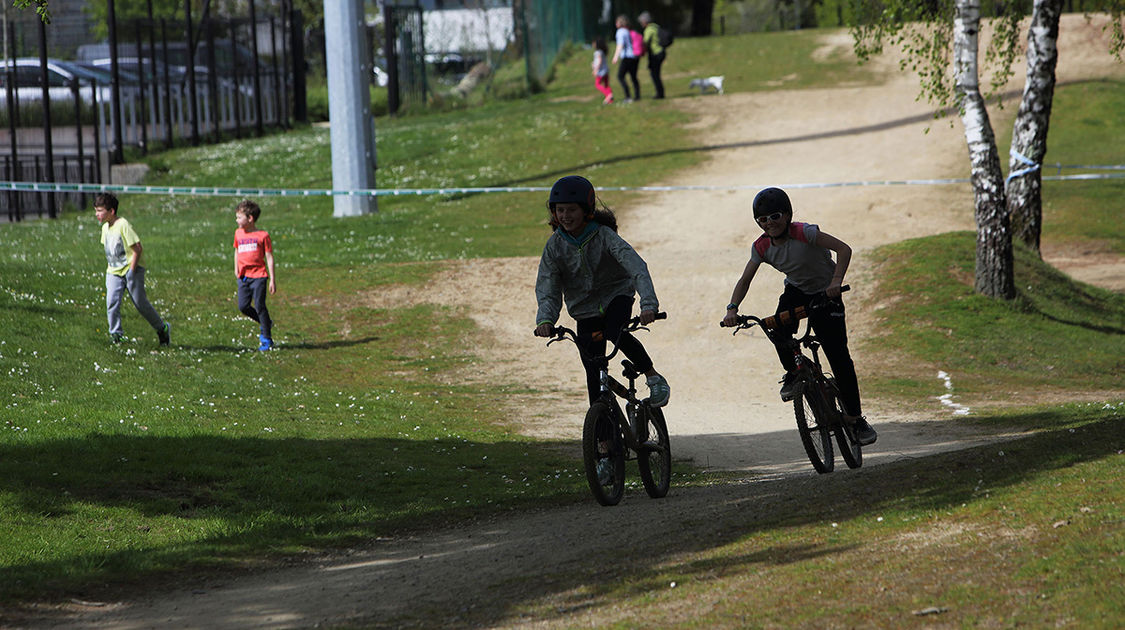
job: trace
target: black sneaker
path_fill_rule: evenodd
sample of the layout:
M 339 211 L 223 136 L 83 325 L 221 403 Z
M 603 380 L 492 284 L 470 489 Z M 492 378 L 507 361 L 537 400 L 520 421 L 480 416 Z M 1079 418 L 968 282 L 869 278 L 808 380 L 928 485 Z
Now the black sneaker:
M 856 440 L 860 445 L 865 446 L 875 443 L 877 439 L 877 433 L 864 417 L 860 416 L 855 422 L 854 429 Z
M 161 330 L 158 331 L 159 345 L 165 347 L 170 346 L 170 326 L 166 321 Z
M 118 344 L 123 342 L 124 336 L 122 333 L 110 333 L 110 342 L 113 344 Z
M 795 398 L 799 393 L 797 383 L 798 381 L 796 372 L 787 372 L 781 381 L 782 385 L 780 390 L 780 394 L 783 401 L 789 401 Z

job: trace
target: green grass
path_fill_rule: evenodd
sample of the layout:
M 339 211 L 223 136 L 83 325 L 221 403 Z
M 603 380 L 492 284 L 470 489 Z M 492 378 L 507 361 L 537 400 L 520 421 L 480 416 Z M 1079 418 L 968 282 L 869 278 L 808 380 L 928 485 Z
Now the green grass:
M 968 232 L 911 240 L 881 248 L 874 256 L 877 266 L 871 274 L 880 280 L 880 294 L 895 306 L 885 310 L 883 334 L 867 344 L 867 350 L 892 357 L 889 368 L 865 378 L 865 389 L 883 394 L 931 398 L 945 392 L 934 374 L 942 369 L 951 375 L 958 395 L 981 401 L 1007 402 L 1014 394 L 1034 400 L 1070 391 L 1121 394 L 1120 375 L 1125 368 L 1125 296 L 1072 281 L 1018 244 L 1015 250 L 1016 301 L 1005 303 L 984 298 L 973 293 L 975 235 Z M 1059 85 L 1055 96 L 1047 161 L 1075 165 L 1117 164 L 1121 161 L 1115 148 L 1125 141 L 1125 100 L 1120 79 Z M 1083 182 L 1044 182 L 1044 222 L 1041 246 L 1048 251 L 1085 250 L 1125 253 L 1125 229 L 1120 222 L 1119 200 L 1125 189 L 1121 179 Z M 1001 130 L 1000 147 L 1010 143 L 1010 128 Z
M 1124 161 L 1119 147 L 1125 145 L 1125 80 L 1110 80 L 1106 79 L 1062 86 L 1058 89 L 1054 103 L 1046 162 L 1068 165 L 1120 165 Z M 1125 255 L 1125 226 L 1117 209 L 1125 192 L 1125 180 L 1110 180 L 1093 183 L 1045 183 L 1043 227 L 1044 236 L 1060 246 L 1093 245 L 1119 255 Z M 1043 173 L 1054 174 L 1048 165 Z M 1082 141 L 1093 137 L 1098 141 Z
M 852 473 L 760 482 L 715 497 L 716 506 L 676 526 L 691 532 L 662 554 L 662 531 L 638 536 L 634 546 L 621 551 L 621 562 L 543 576 L 533 585 L 512 584 L 514 595 L 508 608 L 482 610 L 468 621 L 480 626 L 511 618 L 558 619 L 561 611 L 593 610 L 599 625 L 614 627 L 665 627 L 1010 627 L 1113 627 L 1124 611 L 1125 491 L 1117 483 L 1122 463 L 1124 403 L 1111 406 L 1085 404 L 1033 409 L 995 420 L 1050 428 L 1018 440 L 925 457 L 905 459 Z M 738 502 L 741 508 L 719 508 L 726 501 Z
M 1015 396 L 1024 395 L 1036 399 L 1051 392 L 1082 391 L 1121 392 L 1120 376 L 1125 367 L 1125 296 L 1076 282 L 1044 263 L 1022 245 L 1016 245 L 1015 281 L 1019 297 L 1010 302 L 989 299 L 973 292 L 975 234 L 964 232 L 910 240 L 880 248 L 874 255 L 881 299 L 891 305 L 881 310 L 880 335 L 867 341 L 867 349 L 895 357 L 894 367 L 869 376 L 870 386 L 883 393 L 931 397 L 943 386 L 934 376 L 939 369 L 949 373 L 960 394 L 1007 403 Z
M 279 293 L 270 299 L 281 352 L 258 354 L 254 325 L 235 311 L 231 256 L 234 198 L 123 195 L 121 213 L 135 224 L 145 246 L 149 298 L 172 323 L 173 349 L 157 350 L 154 335 L 128 306 L 124 310 L 127 344 L 107 344 L 104 311 L 104 261 L 92 212 L 0 228 L 0 364 L 0 519 L 7 541 L 0 549 L 0 601 L 58 597 L 103 584 L 142 583 L 183 570 L 254 565 L 285 553 L 336 548 L 390 532 L 523 507 L 589 500 L 570 441 L 565 445 L 519 437 L 496 402 L 516 392 L 509 383 L 469 384 L 461 376 L 481 369 L 472 350 L 477 331 L 463 310 L 430 306 L 394 307 L 379 303 L 372 290 L 392 283 L 424 287 L 449 259 L 536 255 L 546 235 L 543 193 L 379 198 L 379 214 L 333 220 L 331 199 L 264 199 L 261 225 L 272 233 L 277 252 Z M 490 103 L 471 110 L 377 120 L 379 187 L 548 185 L 563 174 L 581 172 L 600 186 L 653 183 L 704 158 L 684 127 L 691 119 L 666 104 L 644 101 L 628 108 L 596 106 L 583 53 L 562 64 L 549 91 L 524 101 Z M 971 275 L 971 237 L 949 235 L 886 252 L 887 261 L 902 264 L 901 277 L 889 273 L 881 292 L 902 297 L 885 323 L 902 345 L 880 345 L 879 352 L 912 353 L 954 371 L 956 384 L 981 391 L 999 365 L 1017 374 L 1002 386 L 1115 389 L 1112 374 L 1121 374 L 1121 297 L 1070 283 L 1020 256 L 1021 299 L 1010 305 L 982 301 L 963 285 L 965 270 Z M 150 156 L 151 184 L 329 189 L 328 130 L 307 128 L 276 136 Z M 730 91 L 878 80 L 840 60 L 812 64 L 813 33 L 786 33 L 705 40 L 678 39 L 668 67 L 669 96 L 684 96 L 689 74 L 727 72 Z M 905 397 L 932 393 L 920 383 L 882 391 Z M 1054 201 L 1081 224 L 1081 197 Z M 1076 148 L 1105 133 L 1086 125 Z M 629 202 L 628 194 L 602 195 L 611 206 Z M 938 264 L 912 259 L 938 249 Z M 1109 196 L 1101 184 L 1089 184 L 1091 193 Z M 1084 99 L 1114 98 L 1110 90 Z

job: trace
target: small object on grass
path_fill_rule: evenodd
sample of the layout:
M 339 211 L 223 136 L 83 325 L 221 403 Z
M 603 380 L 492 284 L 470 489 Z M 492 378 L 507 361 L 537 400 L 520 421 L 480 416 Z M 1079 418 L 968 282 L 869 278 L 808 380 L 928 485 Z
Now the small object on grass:
M 948 608 L 944 607 L 929 607 L 919 610 L 913 612 L 914 616 L 919 616 L 936 615 L 944 613 L 948 611 Z

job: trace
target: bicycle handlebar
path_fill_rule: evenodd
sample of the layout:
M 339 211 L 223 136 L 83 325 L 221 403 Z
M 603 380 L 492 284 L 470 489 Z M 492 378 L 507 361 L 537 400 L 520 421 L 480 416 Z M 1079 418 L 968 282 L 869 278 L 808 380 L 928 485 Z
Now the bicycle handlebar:
M 734 335 L 740 330 L 747 329 L 757 325 L 766 330 L 770 330 L 799 321 L 808 316 L 810 312 L 824 308 L 830 299 L 822 291 L 807 307 L 801 306 L 762 318 L 751 315 L 739 315 L 737 325 L 729 326 L 720 320 L 720 327 L 734 327 Z M 850 285 L 845 285 L 840 288 L 842 293 L 850 290 Z
M 582 346 L 578 341 L 577 333 L 569 328 L 558 326 L 553 326 L 551 335 L 546 345 L 548 346 L 555 342 L 569 339 L 575 343 L 581 354 L 585 355 L 585 351 Z M 632 332 L 638 330 L 649 330 L 646 326 L 642 324 L 640 316 L 636 316 L 627 321 L 623 327 L 621 332 Z M 657 312 L 653 321 L 667 319 L 667 312 Z M 608 359 L 615 355 L 617 351 L 617 347 L 615 346 L 613 352 L 606 357 Z

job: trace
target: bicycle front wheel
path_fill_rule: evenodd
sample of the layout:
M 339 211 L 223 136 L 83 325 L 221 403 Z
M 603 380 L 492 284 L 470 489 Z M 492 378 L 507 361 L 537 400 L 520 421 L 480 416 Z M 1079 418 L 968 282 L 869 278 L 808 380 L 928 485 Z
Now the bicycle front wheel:
M 646 491 L 651 498 L 665 498 L 670 486 L 671 464 L 670 442 L 665 420 L 661 409 L 642 404 L 637 410 L 643 422 L 645 440 L 640 446 L 637 462 L 641 478 Z
M 821 415 L 825 405 L 823 397 L 815 385 L 810 385 L 802 395 L 793 401 L 796 420 L 801 440 L 810 461 L 817 472 L 822 474 L 832 472 L 834 468 L 834 455 L 829 424 Z
M 856 439 L 853 426 L 846 423 L 843 418 L 845 414 L 840 397 L 840 393 L 834 379 L 828 379 L 826 389 L 829 399 L 831 412 L 837 415 L 839 421 L 834 432 L 841 456 L 849 468 L 854 469 L 862 466 L 862 447 Z
M 625 446 L 620 430 L 615 420 L 616 411 L 603 401 L 593 403 L 588 411 L 584 422 L 583 437 L 583 455 L 586 477 L 591 491 L 598 503 L 604 506 L 611 506 L 619 503 L 624 493 L 625 461 Z

